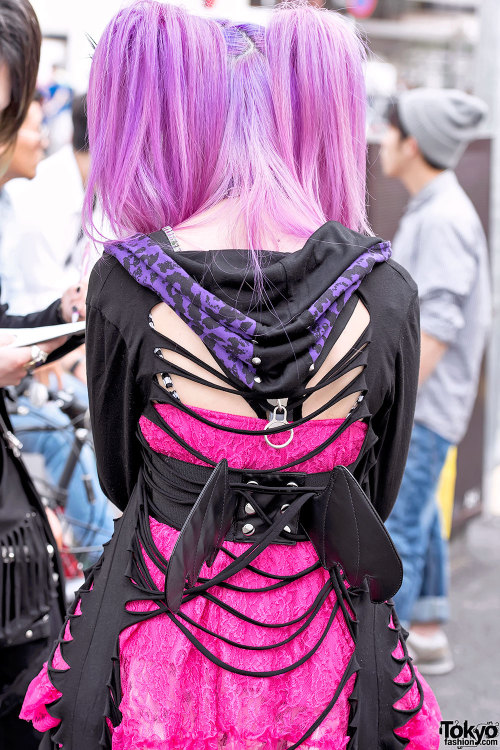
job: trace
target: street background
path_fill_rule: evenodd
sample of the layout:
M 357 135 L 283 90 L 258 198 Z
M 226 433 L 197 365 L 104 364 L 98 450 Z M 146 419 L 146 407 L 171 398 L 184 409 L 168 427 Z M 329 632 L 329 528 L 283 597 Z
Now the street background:
M 500 517 L 490 517 L 484 515 L 470 522 L 460 535 L 453 540 L 450 551 L 451 575 L 451 602 L 452 618 L 446 629 L 452 648 L 456 665 L 454 670 L 447 675 L 427 678 L 438 699 L 443 719 L 476 724 L 500 721 L 500 672 L 499 668 L 500 632 L 498 625 L 500 614 L 499 582 L 500 578 Z

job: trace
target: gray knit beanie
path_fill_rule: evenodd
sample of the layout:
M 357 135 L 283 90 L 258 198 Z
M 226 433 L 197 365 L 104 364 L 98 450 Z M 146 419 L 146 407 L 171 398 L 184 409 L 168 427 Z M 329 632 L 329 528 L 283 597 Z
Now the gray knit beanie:
M 480 126 L 487 114 L 489 108 L 481 99 L 453 89 L 438 89 L 422 88 L 405 92 L 398 98 L 398 112 L 401 123 L 408 133 L 415 137 L 423 156 L 433 165 L 444 168 L 455 168 L 466 148 L 468 142 L 477 137 Z

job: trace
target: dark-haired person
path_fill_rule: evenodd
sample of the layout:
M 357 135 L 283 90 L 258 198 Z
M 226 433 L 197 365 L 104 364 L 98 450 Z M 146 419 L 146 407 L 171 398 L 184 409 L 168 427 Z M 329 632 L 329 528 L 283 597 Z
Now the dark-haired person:
M 5 186 L 12 180 L 23 178 L 30 180 L 34 178 L 39 164 L 43 158 L 47 143 L 47 139 L 42 129 L 43 115 L 42 107 L 39 101 L 32 100 L 25 119 L 16 139 L 14 148 L 12 150 L 12 156 L 6 172 L 0 181 L 1 198 L 7 197 Z M 5 221 L 2 221 L 2 239 L 5 234 Z M 10 203 L 10 199 L 5 202 Z
M 71 285 L 78 285 L 80 278 L 88 274 L 92 264 L 91 253 L 95 252 L 83 232 L 81 218 L 85 188 L 90 167 L 86 106 L 86 94 L 75 96 L 72 105 L 73 141 L 42 161 L 33 176 L 32 159 L 28 153 L 16 176 L 26 179 L 14 179 L 4 187 L 5 199 L 9 204 L 9 214 L 0 237 L 0 276 L 2 284 L 2 298 L 13 314 L 23 315 L 45 306 Z M 77 545 L 98 547 L 109 539 L 113 526 L 109 505 L 99 486 L 93 454 L 85 445 L 69 488 L 67 515 L 74 520 L 73 531 Z M 45 456 L 49 476 L 55 480 L 61 475 L 71 443 L 69 420 L 53 403 L 37 409 L 30 405 L 30 414 L 14 417 L 15 426 L 21 433 L 29 452 L 40 452 Z M 80 403 L 88 403 L 85 369 L 85 352 L 83 346 L 52 365 L 50 374 L 45 372 L 54 391 L 61 386 L 73 392 Z M 52 435 L 50 450 L 46 450 L 48 435 L 30 429 L 45 419 L 61 429 Z M 90 476 L 96 501 L 90 507 L 84 485 L 81 480 L 82 475 Z M 89 534 L 87 524 L 95 527 L 95 531 Z M 61 446 L 59 450 L 53 450 L 55 442 Z
M 24 120 L 33 97 L 38 71 L 41 41 L 41 33 L 37 17 L 28 0 L 0 0 L 0 147 L 11 146 Z
M 0 748 L 21 747 L 25 750 L 38 747 L 39 738 L 18 720 L 19 704 L 31 674 L 43 656 L 64 606 L 64 596 L 61 586 L 53 578 L 58 568 L 54 539 L 42 503 L 32 485 L 19 456 L 19 446 L 12 432 L 3 397 L 0 391 L 1 444 L 0 449 L 0 544 L 1 548 L 0 645 Z M 40 53 L 41 33 L 35 13 L 28 0 L 0 0 L 0 176 L 8 171 L 19 130 L 25 121 L 34 93 Z M 73 346 L 74 342 L 51 341 L 42 347 L 8 348 L 9 338 L 2 337 L 0 344 L 0 387 L 19 383 L 24 373 L 44 361 L 49 353 L 54 357 Z M 73 306 L 84 316 L 84 289 L 72 288 L 43 311 L 24 316 L 8 316 L 4 305 L 0 310 L 0 327 L 18 328 L 54 324 L 71 320 Z
M 4 188 L 12 209 L 10 221 L 3 234 L 0 246 L 0 261 L 2 281 L 2 296 L 14 314 L 24 314 L 46 306 L 66 288 L 80 280 L 84 263 L 84 255 L 88 250 L 88 242 L 82 231 L 81 217 L 86 183 L 90 166 L 86 114 L 86 95 L 74 98 L 72 109 L 73 129 L 72 143 L 64 146 L 39 164 L 36 175 L 33 180 L 21 179 L 12 181 Z M 35 266 L 38 273 L 31 272 Z
M 43 258 L 37 250 L 36 240 L 40 235 L 32 224 L 33 212 L 29 203 L 23 207 L 22 200 L 16 214 L 8 190 L 11 179 L 29 186 L 36 174 L 47 139 L 41 127 L 43 113 L 40 101 L 33 101 L 17 138 L 8 170 L 0 184 L 0 219 L 2 231 L 0 238 L 0 278 L 2 285 L 2 300 L 9 304 L 9 312 L 24 314 L 37 307 L 42 307 L 45 298 L 37 299 L 37 285 L 41 278 L 43 290 L 44 267 L 48 265 L 54 278 L 54 289 L 49 296 L 49 301 L 60 294 L 62 286 L 57 284 L 58 270 L 50 266 L 50 254 Z M 17 401 L 19 408 L 10 418 L 26 452 L 42 454 L 49 480 L 56 484 L 61 476 L 73 446 L 74 428 L 68 416 L 63 413 L 55 401 L 43 401 L 43 397 L 34 403 L 28 393 L 20 396 Z M 99 485 L 93 452 L 86 444 L 82 449 L 69 486 L 65 509 L 76 546 L 98 548 L 110 538 L 113 526 L 109 504 Z M 69 371 L 74 364 L 84 369 L 84 345 L 36 373 L 34 378 L 54 391 L 60 388 L 72 392 L 79 403 L 88 405 L 87 386 Z M 26 308 L 16 305 L 17 297 L 14 290 L 4 280 L 12 278 L 28 288 Z M 93 487 L 94 502 L 90 505 L 83 477 L 88 477 Z M 49 218 L 54 223 L 58 222 L 55 209 Z M 21 238 L 16 247 L 11 243 L 14 237 Z M 97 550 L 86 561 L 90 562 L 98 556 Z M 59 177 L 63 182 L 65 173 L 61 169 Z M 31 272 L 34 267 L 41 270 L 36 273 Z M 44 162 L 57 158 L 58 154 Z M 61 266 L 59 275 L 64 274 Z M 85 131 L 86 119 L 82 125 Z
M 441 625 L 450 617 L 447 593 L 447 541 L 443 538 L 436 495 L 438 480 L 450 446 L 457 445 L 465 434 L 476 395 L 481 361 L 490 319 L 490 293 L 486 241 L 476 210 L 460 185 L 453 171 L 470 140 L 476 137 L 487 110 L 483 101 L 456 90 L 417 89 L 402 94 L 389 111 L 389 126 L 381 148 L 382 167 L 386 175 L 399 179 L 410 193 L 411 198 L 393 242 L 394 256 L 412 275 L 419 288 L 421 332 L 421 359 L 415 419 L 407 464 L 397 501 L 386 524 L 403 561 L 404 579 L 395 601 L 399 617 L 411 630 L 408 643 L 422 673 L 443 674 L 453 669 L 452 653 Z

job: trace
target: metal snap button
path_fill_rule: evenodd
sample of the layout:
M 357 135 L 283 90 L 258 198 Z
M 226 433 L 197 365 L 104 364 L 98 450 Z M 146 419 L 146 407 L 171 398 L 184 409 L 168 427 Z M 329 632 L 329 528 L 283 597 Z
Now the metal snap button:
M 30 629 L 28 629 L 25 634 L 25 637 L 29 639 L 33 637 L 33 631 Z
M 242 532 L 243 534 L 248 536 L 252 535 L 255 531 L 255 528 L 253 524 L 245 524 L 242 528 Z
M 47 551 L 49 555 L 53 555 L 54 553 L 54 548 L 51 544 L 47 544 Z
M 262 381 L 260 377 L 257 376 L 254 378 L 254 382 L 258 384 L 260 384 Z
M 315 367 L 314 363 L 313 363 L 309 366 L 309 370 L 310 372 L 314 371 Z
M 247 485 L 258 485 L 258 482 L 255 480 L 248 480 L 247 483 Z
M 251 504 L 250 503 L 246 503 L 244 509 L 246 514 L 249 515 L 253 515 L 255 514 L 255 510 Z
M 288 533 L 291 533 L 291 528 L 287 525 L 286 525 L 283 530 Z
M 252 358 L 252 363 L 257 366 L 261 364 L 262 361 L 261 358 L 260 358 L 256 356 Z
M 284 513 L 287 508 L 290 507 L 290 504 L 285 504 L 281 506 L 281 513 Z
M 296 487 L 298 487 L 298 484 L 294 481 L 289 481 L 288 483 L 287 481 L 287 486 Z

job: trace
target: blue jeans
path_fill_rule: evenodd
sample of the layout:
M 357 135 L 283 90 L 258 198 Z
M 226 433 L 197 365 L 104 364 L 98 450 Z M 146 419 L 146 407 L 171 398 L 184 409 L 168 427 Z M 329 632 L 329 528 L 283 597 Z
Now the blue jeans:
M 69 484 L 67 502 L 65 513 L 72 528 L 76 546 L 102 546 L 113 534 L 113 520 L 110 505 L 99 485 L 94 454 L 88 445 L 84 445 Z M 26 451 L 43 455 L 47 473 L 50 481 L 56 485 L 61 477 L 65 464 L 72 449 L 74 431 L 69 419 L 54 403 L 50 402 L 39 408 L 34 407 L 28 399 L 21 397 L 18 403 L 29 408 L 29 413 L 25 415 L 13 414 L 11 418 L 14 428 Z M 93 504 L 89 503 L 82 477 L 86 475 L 90 476 L 95 498 Z M 53 431 L 31 432 L 25 430 L 38 426 L 42 427 L 51 426 L 61 428 Z M 99 555 L 97 551 L 88 555 L 87 562 L 95 561 Z
M 415 423 L 413 428 L 408 458 L 399 494 L 386 526 L 402 559 L 404 576 L 402 586 L 394 598 L 397 614 L 404 627 L 409 627 L 411 622 L 445 622 L 449 617 L 449 608 L 447 596 L 448 584 L 448 556 L 447 541 L 442 537 L 440 515 L 436 493 L 440 476 L 451 443 L 421 424 Z

